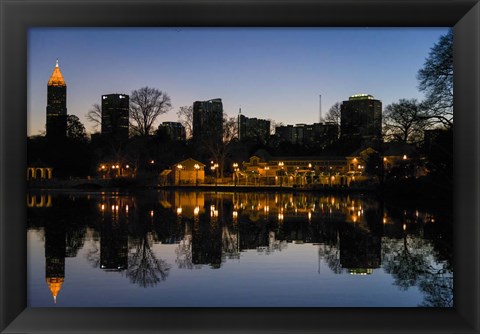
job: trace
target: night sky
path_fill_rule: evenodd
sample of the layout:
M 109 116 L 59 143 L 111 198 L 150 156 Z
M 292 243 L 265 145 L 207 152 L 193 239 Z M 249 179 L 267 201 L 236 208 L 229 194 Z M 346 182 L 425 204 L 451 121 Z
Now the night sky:
M 89 132 L 93 131 L 85 116 L 92 104 L 101 102 L 101 94 L 120 93 L 130 94 L 132 90 L 147 86 L 157 88 L 170 94 L 173 109 L 158 118 L 157 123 L 177 120 L 176 112 L 180 106 L 192 105 L 194 101 L 222 98 L 225 112 L 230 116 L 237 116 L 240 107 L 245 116 L 269 119 L 286 124 L 319 122 L 319 95 L 322 94 L 322 115 L 336 102 L 340 102 L 357 93 L 367 93 L 382 101 L 383 107 L 402 98 L 424 99 L 418 89 L 417 72 L 422 66 L 430 50 L 448 28 L 30 28 L 28 38 L 28 135 L 36 135 L 45 129 L 47 85 L 58 57 L 61 71 L 67 84 L 67 112 L 78 116 Z

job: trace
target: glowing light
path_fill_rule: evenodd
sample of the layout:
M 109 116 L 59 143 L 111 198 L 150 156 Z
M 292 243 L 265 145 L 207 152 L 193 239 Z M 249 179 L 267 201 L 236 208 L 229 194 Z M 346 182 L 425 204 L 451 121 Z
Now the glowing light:
M 153 217 L 154 216 L 154 212 L 152 209 L 150 212 L 150 216 Z
M 183 208 L 179 207 L 177 209 L 177 215 L 181 215 L 182 213 L 182 209 Z
M 194 214 L 196 217 L 199 213 L 199 209 L 200 211 L 199 206 L 196 206 L 194 209 Z
M 103 203 L 101 206 L 101 210 L 104 211 L 105 207 L 105 206 Z
M 407 159 L 407 155 L 403 155 L 403 160 L 406 160 Z
M 404 231 L 406 230 L 407 226 L 406 224 L 403 224 L 403 227 L 402 227 Z

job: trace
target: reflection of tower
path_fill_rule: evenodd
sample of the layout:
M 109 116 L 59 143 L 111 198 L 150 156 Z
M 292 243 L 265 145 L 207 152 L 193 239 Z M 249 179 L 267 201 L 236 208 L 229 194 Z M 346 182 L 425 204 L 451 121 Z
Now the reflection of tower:
M 128 237 L 126 229 L 126 215 L 128 215 L 128 204 L 119 199 L 116 199 L 106 205 L 102 203 L 102 213 L 103 219 L 101 227 L 100 250 L 100 268 L 107 270 L 118 271 L 125 270 L 128 265 Z
M 219 213 L 215 205 L 210 205 L 210 209 L 209 222 L 201 219 L 209 216 L 201 216 L 199 222 L 194 225 L 194 230 L 192 236 L 192 262 L 195 264 L 209 264 L 214 268 L 220 268 L 222 257 L 222 239 L 221 230 L 218 225 L 218 215 Z M 210 203 L 206 202 L 206 206 L 208 207 Z
M 379 268 L 381 261 L 381 239 L 377 236 L 373 235 L 365 230 L 348 225 L 346 225 L 340 232 L 340 261 L 343 268 L 348 268 L 351 274 L 372 274 L 372 269 Z
M 45 224 L 45 252 L 46 264 L 45 268 L 46 274 L 46 281 L 52 294 L 55 304 L 57 297 L 65 278 L 65 265 L 66 243 L 66 232 L 64 224 L 52 222 L 50 221 Z

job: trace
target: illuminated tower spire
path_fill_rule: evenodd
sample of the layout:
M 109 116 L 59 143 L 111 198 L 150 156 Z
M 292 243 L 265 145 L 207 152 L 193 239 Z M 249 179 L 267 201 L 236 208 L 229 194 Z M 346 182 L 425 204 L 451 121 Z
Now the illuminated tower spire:
M 60 70 L 59 65 L 58 58 L 56 61 L 56 64 L 52 74 L 48 82 L 48 86 L 66 86 L 66 84 L 62 74 Z
M 56 297 L 57 297 L 62 285 L 64 281 L 64 278 L 58 277 L 48 277 L 46 280 L 54 300 L 54 303 L 56 303 Z
M 47 97 L 46 120 L 46 136 L 51 139 L 56 141 L 61 140 L 66 137 L 67 119 L 66 96 L 67 90 L 66 92 L 67 86 L 59 67 L 58 58 L 56 64 L 47 85 Z

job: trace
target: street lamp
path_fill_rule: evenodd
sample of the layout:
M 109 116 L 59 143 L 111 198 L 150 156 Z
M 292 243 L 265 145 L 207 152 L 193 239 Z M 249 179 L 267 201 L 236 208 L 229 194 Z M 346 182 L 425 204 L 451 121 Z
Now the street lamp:
M 196 171 L 196 185 L 198 185 L 198 172 L 200 167 L 199 164 L 195 164 L 194 167 Z
M 177 167 L 179 172 L 178 183 L 179 185 L 181 182 L 181 171 L 183 168 L 184 167 L 180 164 L 178 164 Z
M 234 185 L 235 187 L 237 183 L 237 179 L 238 175 L 237 177 L 238 167 L 238 163 L 234 162 L 236 163 L 233 163 L 234 174 L 233 177 L 234 181 Z
M 268 172 L 270 168 L 268 167 L 270 166 L 265 166 L 265 173 L 266 183 L 268 186 Z
M 283 176 L 284 162 L 282 161 L 281 160 L 278 164 L 278 165 L 282 170 L 282 172 L 280 176 L 280 187 L 284 186 L 283 185 L 283 178 L 284 174 Z

